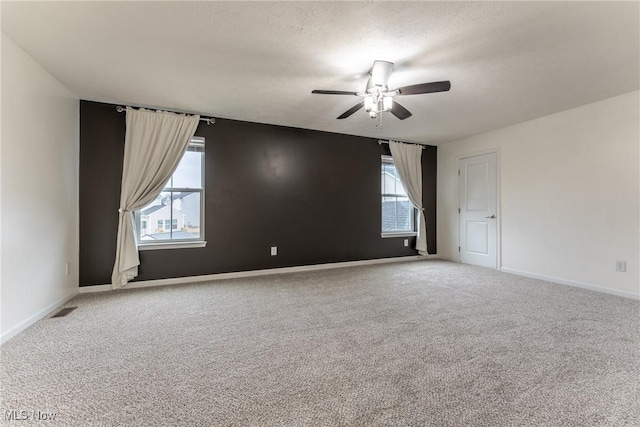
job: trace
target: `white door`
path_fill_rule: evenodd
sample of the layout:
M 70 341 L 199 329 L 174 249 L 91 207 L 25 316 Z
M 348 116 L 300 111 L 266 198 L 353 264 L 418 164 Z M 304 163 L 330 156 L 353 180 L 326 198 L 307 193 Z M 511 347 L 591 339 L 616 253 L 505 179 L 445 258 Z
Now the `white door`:
M 487 154 L 459 159 L 459 232 L 460 240 L 459 244 L 460 262 L 488 267 L 497 268 L 497 156 L 495 152 Z

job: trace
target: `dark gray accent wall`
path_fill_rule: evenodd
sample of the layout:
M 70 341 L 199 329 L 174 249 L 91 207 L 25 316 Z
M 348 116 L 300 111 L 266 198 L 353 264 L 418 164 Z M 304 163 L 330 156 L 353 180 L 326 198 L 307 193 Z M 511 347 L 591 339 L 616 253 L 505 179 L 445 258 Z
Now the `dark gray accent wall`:
M 141 266 L 136 281 L 317 264 L 415 255 L 415 238 L 410 238 L 410 248 L 403 247 L 403 238 L 381 238 L 380 155 L 389 153 L 387 145 L 378 145 L 377 139 L 223 119 L 217 119 L 215 124 L 209 127 L 202 121 L 195 134 L 206 138 L 205 170 L 205 248 L 140 251 Z M 81 100 L 80 108 L 80 286 L 109 283 L 114 260 L 125 129 L 125 114 L 116 112 L 114 105 Z M 423 152 L 423 197 L 427 221 L 429 253 L 436 253 L 436 147 L 427 147 Z M 278 246 L 278 256 L 270 256 L 270 246 Z

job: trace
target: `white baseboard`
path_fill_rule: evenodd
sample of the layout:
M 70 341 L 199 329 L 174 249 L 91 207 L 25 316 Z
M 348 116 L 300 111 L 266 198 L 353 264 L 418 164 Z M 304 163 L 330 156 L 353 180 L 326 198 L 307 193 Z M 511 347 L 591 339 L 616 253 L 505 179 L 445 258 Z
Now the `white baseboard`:
M 129 289 L 179 284 L 218 280 L 250 277 L 280 274 L 313 271 L 349 267 L 388 263 L 408 261 L 412 261 L 438 258 L 437 254 L 425 256 L 416 255 L 412 256 L 356 261 L 342 262 L 312 265 L 258 270 L 248 271 L 184 277 L 177 278 L 159 279 L 128 283 L 123 289 Z M 79 288 L 79 293 L 89 293 L 107 291 L 112 290 L 112 284 L 105 284 L 101 285 L 85 286 Z
M 640 294 L 630 292 L 607 288 L 595 285 L 548 276 L 513 269 L 506 267 L 502 267 L 501 270 L 503 272 L 550 282 L 594 291 L 623 297 L 633 299 L 640 299 Z
M 9 330 L 3 333 L 0 337 L 0 344 L 3 344 L 29 327 L 38 321 L 46 317 L 73 298 L 78 294 L 78 290 L 73 290 L 72 292 L 54 302 L 36 313 L 32 315 Z
M 101 285 L 92 285 L 79 287 L 79 294 L 90 293 L 109 291 L 113 290 L 113 288 L 111 284 L 105 284 Z M 126 288 L 130 287 L 127 284 Z

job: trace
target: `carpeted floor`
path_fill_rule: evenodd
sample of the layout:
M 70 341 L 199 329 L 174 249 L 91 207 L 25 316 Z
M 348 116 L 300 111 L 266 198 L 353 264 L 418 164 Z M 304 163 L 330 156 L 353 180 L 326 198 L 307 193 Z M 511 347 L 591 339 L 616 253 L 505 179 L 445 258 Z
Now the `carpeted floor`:
M 66 317 L 42 320 L 1 347 L 1 401 L 3 425 L 29 425 L 33 420 L 7 421 L 9 411 L 26 410 L 29 417 L 55 412 L 55 420 L 40 421 L 38 425 L 103 426 L 602 426 L 640 426 L 640 359 L 639 302 L 449 262 L 429 260 L 192 284 L 81 295 L 66 305 L 79 307 Z

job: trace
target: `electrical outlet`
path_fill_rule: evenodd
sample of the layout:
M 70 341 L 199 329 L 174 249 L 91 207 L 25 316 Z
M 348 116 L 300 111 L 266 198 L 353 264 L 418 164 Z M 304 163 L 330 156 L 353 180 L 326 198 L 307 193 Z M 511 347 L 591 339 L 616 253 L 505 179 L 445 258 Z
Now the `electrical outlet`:
M 70 264 L 68 261 L 65 265 L 65 275 L 70 275 Z
M 276 256 L 277 254 L 277 246 L 273 246 L 275 247 L 271 247 L 271 256 Z
M 408 239 L 404 239 L 404 247 L 408 247 Z
M 621 272 L 626 272 L 626 261 L 616 261 L 616 271 Z

